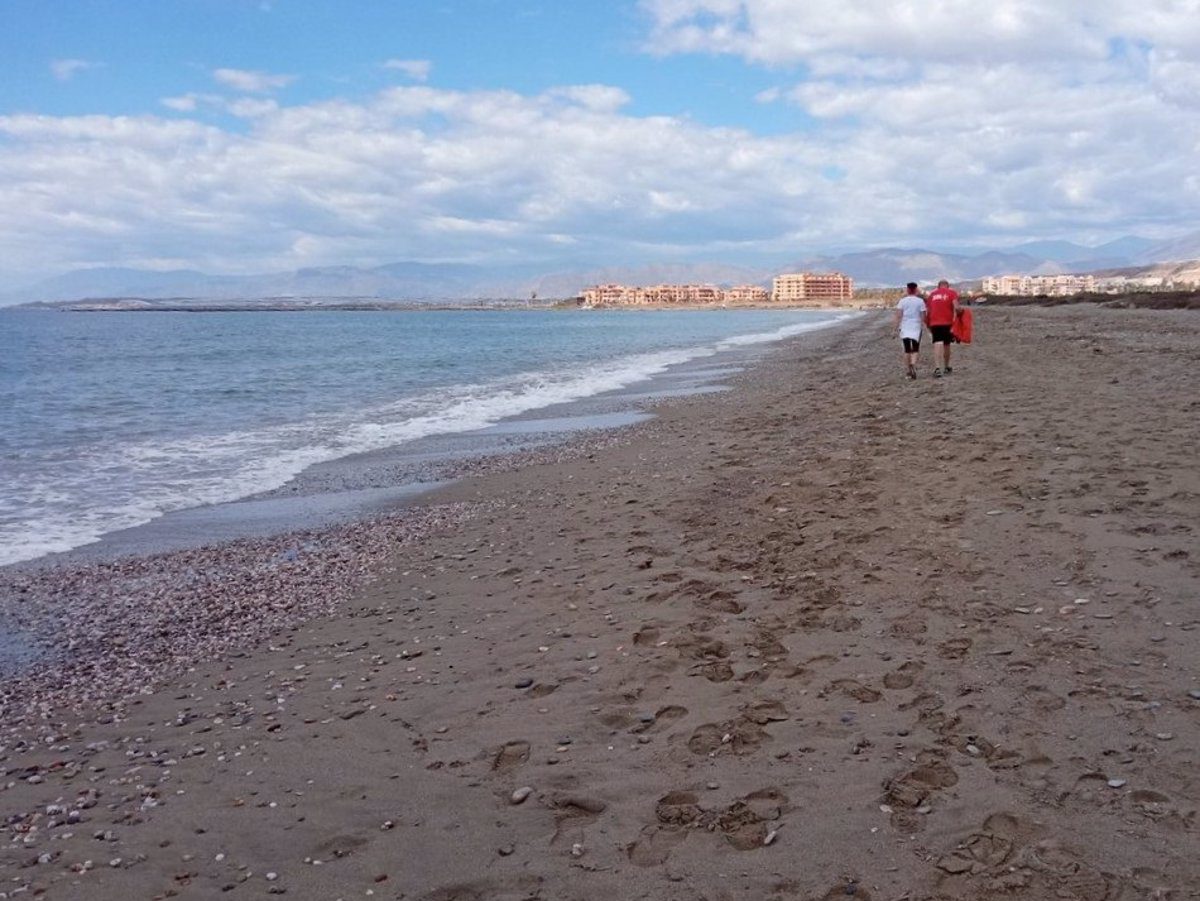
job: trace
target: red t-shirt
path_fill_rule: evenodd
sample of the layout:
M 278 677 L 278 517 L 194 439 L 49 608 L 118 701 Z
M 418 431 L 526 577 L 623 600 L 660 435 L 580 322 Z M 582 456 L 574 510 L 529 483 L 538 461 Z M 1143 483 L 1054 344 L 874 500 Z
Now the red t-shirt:
M 927 322 L 929 326 L 948 326 L 954 324 L 954 306 L 958 299 L 958 293 L 951 288 L 938 288 L 929 294 L 926 299 L 927 315 Z

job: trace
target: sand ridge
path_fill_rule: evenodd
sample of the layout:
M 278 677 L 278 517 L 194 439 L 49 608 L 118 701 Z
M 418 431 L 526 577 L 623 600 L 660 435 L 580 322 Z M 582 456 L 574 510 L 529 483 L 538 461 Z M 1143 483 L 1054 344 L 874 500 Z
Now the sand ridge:
M 409 548 L 341 614 L 307 624 L 244 656 L 214 661 L 138 700 L 121 723 L 88 723 L 59 744 L 5 755 L 8 840 L 0 859 L 0 887 L 76 898 L 263 896 L 449 899 L 597 898 L 1122 899 L 1196 896 L 1198 714 L 1196 521 L 1200 322 L 1193 313 L 1080 308 L 980 310 L 976 344 L 960 351 L 949 379 L 907 382 L 884 320 L 799 339 L 738 380 L 734 391 L 670 403 L 628 443 L 576 460 L 470 479 L 440 494 L 441 503 L 482 503 L 462 525 Z

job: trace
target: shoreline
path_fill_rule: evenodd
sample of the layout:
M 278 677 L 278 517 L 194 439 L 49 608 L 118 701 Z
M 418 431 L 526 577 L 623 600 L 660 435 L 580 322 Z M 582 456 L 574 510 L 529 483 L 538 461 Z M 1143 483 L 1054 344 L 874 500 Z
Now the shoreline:
M 281 632 L 257 650 L 203 660 L 108 721 L 65 722 L 50 742 L 3 748 L 10 843 L 0 855 L 0 888 L 45 889 L 49 897 L 112 898 L 286 891 L 294 897 L 519 898 L 1052 898 L 1100 901 L 1185 896 L 1200 880 L 1194 855 L 1198 810 L 1197 564 L 1189 555 L 1200 492 L 1194 463 L 1200 322 L 1190 313 L 1024 308 L 977 313 L 977 345 L 959 350 L 952 378 L 906 383 L 883 317 L 791 338 L 734 379 L 731 391 L 662 403 L 656 418 L 597 451 L 464 479 L 437 492 L 436 502 L 475 512 L 400 547 L 338 611 Z
M 170 483 L 155 512 L 127 494 L 106 501 L 115 506 L 96 509 L 94 502 L 75 512 L 86 528 L 63 522 L 36 523 L 33 533 L 12 532 L 13 544 L 3 558 L 19 566 L 147 553 L 221 540 L 337 524 L 404 505 L 428 483 L 439 481 L 464 468 L 446 462 L 561 443 L 564 432 L 610 427 L 639 419 L 637 400 L 662 390 L 677 394 L 708 389 L 704 374 L 713 360 L 748 360 L 790 332 L 833 326 L 845 317 L 819 316 L 783 324 L 760 324 L 766 331 L 743 336 L 697 338 L 683 347 L 630 353 L 614 358 L 610 367 L 560 383 L 534 384 L 511 396 L 499 390 L 460 402 L 450 420 L 438 420 L 439 410 L 425 410 L 413 421 L 426 424 L 390 436 L 399 445 L 382 445 L 388 436 L 371 438 L 369 419 L 359 439 L 328 444 L 267 446 L 262 481 L 240 478 L 204 485 L 207 502 L 198 501 L 193 485 Z M 310 474 L 319 470 L 331 474 L 324 486 L 313 486 Z M 228 460 L 226 464 L 240 474 L 247 459 Z M 384 460 L 363 478 L 372 458 Z M 544 434 L 536 434 L 533 424 L 545 422 Z
M 439 496 L 461 479 L 592 456 L 628 439 L 638 426 L 654 420 L 654 409 L 680 399 L 729 390 L 721 380 L 758 364 L 788 341 L 849 327 L 844 321 L 834 323 L 778 341 L 726 349 L 688 360 L 626 387 L 521 413 L 480 430 L 425 438 L 400 447 L 360 453 L 311 465 L 281 487 L 237 500 L 172 512 L 145 524 L 109 533 L 91 544 L 0 567 L 0 596 L 9 599 L 4 617 L 6 640 L 0 646 L 0 743 L 20 742 L 23 730 L 53 736 L 58 726 L 37 722 L 37 711 L 64 708 L 81 715 L 81 702 L 100 705 L 104 719 L 118 718 L 137 690 L 217 653 L 243 652 L 309 620 L 332 614 L 379 575 L 396 549 L 464 522 L 476 503 L 438 503 Z M 247 604 L 264 593 L 248 583 L 261 578 L 287 599 L 286 609 L 271 605 L 259 622 L 251 621 Z M 208 622 L 194 633 L 167 622 Z

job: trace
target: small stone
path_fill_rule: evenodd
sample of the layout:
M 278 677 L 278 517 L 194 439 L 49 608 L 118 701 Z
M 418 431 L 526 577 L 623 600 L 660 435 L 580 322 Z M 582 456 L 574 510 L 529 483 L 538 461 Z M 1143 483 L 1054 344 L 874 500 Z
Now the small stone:
M 966 747 L 966 752 L 972 756 L 980 756 L 982 753 L 981 749 L 977 746 L 973 744 L 968 744 Z
M 531 687 L 534 683 L 534 679 L 526 677 L 521 679 L 516 682 L 514 687 L 518 689 L 525 689 Z
M 513 792 L 510 798 L 512 804 L 517 805 L 522 804 L 533 792 L 533 787 L 525 786 L 517 789 Z
M 1195 700 L 1200 700 L 1200 690 L 1189 690 L 1189 697 Z
M 515 851 L 515 846 L 508 844 L 497 849 L 498 855 L 504 857 L 511 856 Z
M 763 846 L 770 846 L 776 839 L 778 835 L 778 830 L 769 830 L 763 840 Z
M 1155 737 L 1159 740 L 1166 741 L 1172 740 L 1174 737 L 1173 733 L 1169 732 L 1158 732 Z
M 640 723 L 650 724 L 654 723 L 656 718 L 654 714 L 648 713 L 640 714 L 638 718 Z
M 573 843 L 571 850 L 571 855 L 577 858 L 582 856 L 585 852 L 585 847 L 580 843 Z
M 278 878 L 278 874 L 274 872 L 269 872 L 265 874 L 265 878 L 269 881 L 274 881 Z
M 1115 789 L 1123 787 L 1127 784 L 1127 780 L 1118 778 L 1114 778 L 1106 781 L 1108 786 Z
M 719 789 L 719 782 L 711 781 L 706 784 L 707 789 L 711 790 L 715 790 Z

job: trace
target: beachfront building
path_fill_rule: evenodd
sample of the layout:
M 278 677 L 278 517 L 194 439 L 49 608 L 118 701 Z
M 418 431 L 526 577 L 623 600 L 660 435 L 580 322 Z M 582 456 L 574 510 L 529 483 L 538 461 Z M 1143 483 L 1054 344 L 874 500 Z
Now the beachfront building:
M 1096 277 L 1089 275 L 1057 275 L 1035 276 L 1005 275 L 983 278 L 981 286 L 983 293 L 1004 296 L 1067 296 L 1095 291 L 1097 287 Z
M 725 301 L 732 303 L 768 303 L 770 299 L 770 293 L 767 288 L 757 285 L 742 285 L 733 287 L 725 291 Z
M 853 299 L 853 279 L 838 272 L 824 273 L 803 272 L 783 274 L 774 278 L 771 296 L 772 302 L 793 305 L 827 306 L 840 304 Z
M 684 305 L 714 305 L 730 302 L 765 302 L 770 299 L 766 289 L 759 286 L 740 286 L 727 290 L 708 284 L 663 284 L 647 286 L 627 286 L 615 284 L 604 284 L 587 288 L 580 294 L 580 305 L 584 307 L 649 305 L 660 306 L 677 304 Z

